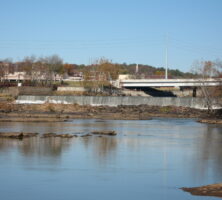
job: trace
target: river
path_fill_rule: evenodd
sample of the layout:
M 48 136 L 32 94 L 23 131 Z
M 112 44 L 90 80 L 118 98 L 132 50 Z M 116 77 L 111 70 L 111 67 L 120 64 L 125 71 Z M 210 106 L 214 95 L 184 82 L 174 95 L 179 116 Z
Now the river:
M 76 137 L 71 139 L 53 138 L 42 138 L 38 137 L 20 140 L 12 139 L 0 139 L 0 200 L 38 200 L 42 199 L 53 200 L 126 200 L 152 200 L 175 199 L 179 200 L 208 199 L 216 199 L 212 197 L 203 197 L 193 196 L 180 190 L 181 187 L 189 187 L 222 182 L 222 126 L 197 123 L 194 119 L 176 119 L 156 118 L 152 120 L 133 120 L 75 120 L 67 122 L 49 123 L 0 123 L 0 131 L 16 131 L 45 133 L 49 132 L 62 133 L 84 134 L 94 130 L 115 130 L 118 134 L 117 136 L 103 137 L 94 136 L 86 137 Z

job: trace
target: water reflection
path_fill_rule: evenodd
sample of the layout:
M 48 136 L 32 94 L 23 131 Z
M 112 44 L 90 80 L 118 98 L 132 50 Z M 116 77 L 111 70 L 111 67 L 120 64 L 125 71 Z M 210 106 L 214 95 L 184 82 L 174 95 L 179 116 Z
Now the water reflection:
M 75 120 L 71 122 L 61 123 L 0 123 L 0 131 L 20 131 L 29 132 L 33 131 L 41 133 L 51 132 L 60 133 L 78 133 L 78 136 L 71 139 L 53 138 L 44 138 L 38 137 L 20 140 L 0 138 L 0 178 L 5 183 L 0 186 L 0 198 L 6 200 L 11 200 L 16 199 L 20 200 L 37 199 L 61 199 L 60 196 L 67 200 L 76 199 L 116 199 L 126 199 L 130 200 L 139 199 L 144 200 L 150 197 L 150 199 L 198 199 L 198 197 L 191 196 L 178 190 L 178 188 L 185 186 L 203 185 L 221 181 L 222 177 L 222 172 L 221 168 L 222 164 L 222 127 L 217 125 L 210 125 L 200 124 L 191 119 L 156 119 L 145 121 L 97 120 Z M 80 135 L 88 133 L 94 130 L 115 130 L 119 136 L 111 137 L 100 137 L 96 136 L 82 137 Z M 13 195 L 11 187 L 17 195 Z M 59 187 L 59 191 L 54 189 Z
M 99 161 L 99 162 L 104 164 L 109 159 L 114 158 L 116 151 L 117 153 L 118 147 L 118 139 L 115 137 L 105 137 L 107 136 L 102 137 L 96 136 L 92 136 L 94 137 L 84 137 L 82 140 L 83 143 L 86 148 L 90 148 L 93 154 L 93 157 Z
M 55 138 L 44 138 L 36 137 L 34 138 L 26 138 L 22 140 L 0 138 L 0 155 L 3 154 L 9 153 L 9 155 L 12 151 L 17 152 L 24 158 L 31 160 L 37 158 L 47 158 L 48 160 L 55 161 L 61 156 L 63 152 L 68 150 L 71 144 L 67 139 Z
M 80 137 L 71 139 L 51 138 L 43 138 L 39 137 L 21 140 L 6 139 L 0 138 L 0 152 L 8 150 L 6 149 L 17 148 L 25 156 L 30 156 L 34 154 L 37 154 L 45 156 L 60 156 L 62 152 L 68 150 L 72 144 L 78 141 L 82 143 L 87 148 L 93 149 L 98 156 L 104 157 L 110 153 L 117 151 L 118 145 L 125 146 L 133 151 L 137 151 L 146 146 L 150 147 L 167 148 L 174 145 L 192 145 L 193 156 L 196 157 L 197 164 L 204 166 L 211 160 L 216 161 L 216 166 L 222 166 L 222 137 L 221 126 L 201 124 L 196 124 L 191 120 L 168 120 L 156 119 L 158 120 L 146 121 L 123 121 L 89 120 L 80 120 L 69 123 L 1 123 L 0 131 L 20 131 L 33 132 L 33 126 L 36 132 L 45 133 L 49 132 L 62 133 L 87 133 L 96 130 L 114 130 L 118 132 L 119 136 L 117 137 L 100 137 L 96 136 L 90 137 Z
M 204 131 L 202 133 L 202 137 L 195 143 L 196 147 L 193 155 L 192 160 L 195 163 L 194 174 L 200 178 L 208 176 L 213 176 L 215 180 L 221 181 L 222 173 L 222 168 L 221 170 L 222 162 L 222 128 L 219 126 L 206 124 L 205 127 Z
M 118 142 L 116 138 L 112 137 L 106 137 L 93 136 L 89 137 L 80 137 L 71 139 L 57 138 L 43 138 L 39 137 L 33 138 L 28 138 L 21 140 L 0 138 L 0 155 L 9 153 L 13 150 L 17 152 L 28 159 L 37 157 L 40 158 L 44 158 L 53 159 L 61 157 L 63 153 L 68 151 L 71 145 L 73 146 L 78 140 L 78 143 L 82 143 L 85 149 L 89 149 L 91 153 L 92 152 L 95 159 L 100 160 L 100 162 L 106 161 L 109 156 L 115 154 L 117 147 Z

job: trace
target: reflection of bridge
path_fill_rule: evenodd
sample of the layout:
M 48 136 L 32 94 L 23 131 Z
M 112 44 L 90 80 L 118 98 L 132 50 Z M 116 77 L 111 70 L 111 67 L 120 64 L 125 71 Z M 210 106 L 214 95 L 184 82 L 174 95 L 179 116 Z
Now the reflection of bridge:
M 128 88 L 133 87 L 191 87 L 210 86 L 217 86 L 222 85 L 222 78 L 210 78 L 208 79 L 131 79 L 119 80 L 118 86 L 120 87 L 124 87 Z

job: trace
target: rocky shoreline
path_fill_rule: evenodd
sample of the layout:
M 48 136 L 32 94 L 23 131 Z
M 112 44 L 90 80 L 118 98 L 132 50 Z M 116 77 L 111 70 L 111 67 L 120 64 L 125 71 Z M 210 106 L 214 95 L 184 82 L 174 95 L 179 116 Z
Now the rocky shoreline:
M 201 123 L 215 124 L 222 124 L 222 119 L 201 119 L 197 121 Z
M 73 119 L 96 119 L 119 120 L 149 120 L 155 117 L 185 118 L 196 118 L 201 120 L 198 122 L 207 123 L 222 123 L 221 116 L 220 112 L 214 113 L 209 114 L 206 110 L 201 110 L 190 108 L 170 106 L 164 107 L 143 105 L 135 106 L 119 106 L 115 107 L 103 106 L 82 106 L 74 104 L 73 105 L 61 104 L 50 104 L 48 103 L 40 105 L 21 104 L 5 103 L 0 103 L 0 122 L 61 122 Z
M 80 137 L 84 137 L 93 136 L 93 135 L 101 137 L 102 136 L 115 136 L 118 134 L 115 131 L 111 130 L 104 130 L 102 131 L 92 131 L 92 132 L 79 135 L 77 134 L 71 134 L 65 133 L 67 134 L 48 133 L 42 133 L 44 134 L 36 133 L 32 133 L 14 132 L 0 132 L 0 138 L 16 139 L 20 139 L 21 140 L 25 138 L 30 138 L 40 136 L 38 137 L 45 138 L 67 138 Z
M 207 196 L 222 197 L 222 183 L 217 183 L 219 184 L 214 184 L 203 186 L 197 187 L 185 188 L 187 187 L 181 188 L 183 191 L 191 193 L 192 195 L 203 196 Z
M 1 132 L 0 134 L 0 138 L 4 138 L 19 139 L 28 138 L 35 137 L 39 134 L 37 133 L 31 133 L 15 132 Z
M 0 122 L 64 122 L 69 120 L 61 118 L 57 118 L 51 117 L 52 118 L 47 117 L 35 118 L 34 116 L 30 117 L 24 117 L 23 115 L 19 115 L 15 117 L 9 117 L 2 115 L 0 119 Z

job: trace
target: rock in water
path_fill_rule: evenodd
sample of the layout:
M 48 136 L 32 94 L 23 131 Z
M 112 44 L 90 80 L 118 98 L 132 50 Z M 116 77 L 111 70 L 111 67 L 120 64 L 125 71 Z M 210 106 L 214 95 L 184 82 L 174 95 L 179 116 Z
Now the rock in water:
M 217 184 L 208 185 L 204 186 L 197 187 L 185 188 L 187 187 L 181 188 L 183 191 L 189 192 L 193 195 L 204 196 L 209 196 L 222 197 L 222 183 L 219 183 Z
M 63 134 L 49 133 L 44 133 L 42 136 L 42 138 L 53 138 L 57 137 L 62 138 L 70 138 L 74 137 L 74 135 L 68 134 Z
M 38 135 L 38 133 L 30 133 L 14 132 L 1 132 L 0 134 L 0 138 L 8 138 L 17 139 L 21 139 L 25 138 L 34 137 Z
M 93 133 L 91 134 L 100 135 L 105 135 L 114 136 L 118 134 L 114 131 L 94 131 L 90 133 Z

